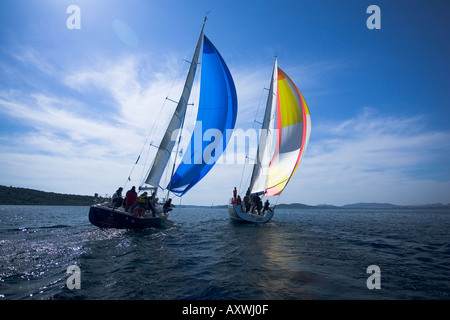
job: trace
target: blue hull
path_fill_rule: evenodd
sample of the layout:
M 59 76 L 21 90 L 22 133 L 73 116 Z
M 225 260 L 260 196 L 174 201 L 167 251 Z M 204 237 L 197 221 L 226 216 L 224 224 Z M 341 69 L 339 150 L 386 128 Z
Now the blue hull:
M 100 205 L 91 205 L 89 212 L 89 221 L 94 225 L 100 228 L 135 229 L 158 228 L 162 228 L 169 214 L 159 214 L 154 218 L 151 213 L 147 213 L 144 217 L 134 217 L 132 213 L 125 212 L 122 208 L 116 208 Z

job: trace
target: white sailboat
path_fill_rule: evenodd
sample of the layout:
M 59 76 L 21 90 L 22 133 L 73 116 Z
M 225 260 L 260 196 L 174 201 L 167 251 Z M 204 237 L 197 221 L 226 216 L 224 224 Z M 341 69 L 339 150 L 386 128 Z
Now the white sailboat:
M 302 95 L 294 83 L 285 72 L 278 67 L 276 58 L 275 58 L 270 87 L 258 145 L 257 158 L 254 165 L 249 187 L 241 204 L 236 204 L 234 200 L 228 206 L 229 214 L 232 219 L 240 222 L 263 223 L 270 221 L 274 215 L 275 207 L 262 204 L 261 195 L 268 196 L 279 196 L 292 177 L 299 164 L 308 144 L 311 131 L 311 120 L 308 107 Z M 272 153 L 272 142 L 275 137 L 276 145 Z
M 234 129 L 237 112 L 237 98 L 235 86 L 230 72 L 221 55 L 208 38 L 203 34 L 206 18 L 204 19 L 200 33 L 181 96 L 174 111 L 145 179 L 138 189 L 142 191 L 149 190 L 155 192 L 160 188 L 167 192 L 167 199 L 170 191 L 177 196 L 182 196 L 204 177 L 211 170 L 219 156 L 225 149 L 229 139 L 225 132 Z M 168 216 L 169 212 L 163 208 L 163 204 L 159 203 L 150 211 L 137 205 L 129 213 L 121 206 L 104 204 L 91 205 L 89 213 L 89 219 L 92 224 L 104 228 L 144 228 L 161 226 Z M 210 145 L 204 141 L 200 143 L 194 141 L 195 136 L 191 134 L 190 144 L 180 163 L 176 166 L 176 161 L 171 161 L 173 154 L 178 155 L 178 146 L 181 137 L 173 138 L 173 133 L 187 134 L 183 127 L 190 96 L 199 62 L 200 53 L 202 53 L 201 68 L 200 94 L 195 131 L 203 133 L 212 128 L 222 132 L 222 136 L 218 143 L 222 143 L 221 147 L 215 149 L 214 157 L 204 157 L 204 149 Z M 165 172 L 171 172 L 168 185 L 162 185 L 162 177 Z M 198 158 L 199 153 L 203 158 Z

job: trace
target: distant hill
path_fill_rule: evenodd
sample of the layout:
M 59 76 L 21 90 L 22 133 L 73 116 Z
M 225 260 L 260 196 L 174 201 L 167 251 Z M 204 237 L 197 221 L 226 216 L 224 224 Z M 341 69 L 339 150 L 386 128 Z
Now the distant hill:
M 10 187 L 0 185 L 0 205 L 51 205 L 74 206 L 87 206 L 93 204 L 94 198 L 93 196 L 65 194 L 40 191 L 26 188 Z M 450 204 L 444 204 L 440 203 L 419 205 L 401 206 L 388 203 L 358 203 L 339 206 L 324 204 L 314 206 L 298 203 L 293 203 L 289 204 L 278 204 L 276 208 L 283 209 L 353 209 L 361 208 L 370 209 L 409 208 L 450 208 Z M 202 207 L 227 208 L 227 204 L 223 205 L 207 206 L 185 205 L 181 205 L 181 207 Z
M 398 208 L 402 206 L 395 205 L 388 203 L 356 203 L 354 204 L 348 204 L 340 207 L 343 208 L 369 208 L 373 209 L 378 208 Z
M 332 205 L 324 204 L 313 206 L 297 203 L 290 204 L 281 204 L 277 205 L 277 208 L 286 209 L 347 209 L 380 209 L 403 208 L 450 208 L 450 204 L 444 204 L 440 203 L 419 205 L 413 205 L 403 206 L 387 203 L 361 203 L 349 204 L 341 206 L 336 206 Z
M 286 209 L 300 209 L 315 208 L 315 206 L 306 205 L 306 204 L 297 203 L 293 203 L 291 204 L 279 204 L 275 207 L 277 208 Z
M 413 205 L 406 205 L 404 206 L 391 204 L 389 203 L 357 203 L 353 204 L 350 204 L 339 207 L 348 209 L 355 208 L 376 209 L 402 208 L 450 208 L 450 204 L 435 203 L 435 204 Z
M 52 205 L 75 206 L 81 206 L 92 205 L 94 197 L 92 196 L 87 196 L 63 194 L 47 192 L 24 188 L 0 186 L 0 205 Z

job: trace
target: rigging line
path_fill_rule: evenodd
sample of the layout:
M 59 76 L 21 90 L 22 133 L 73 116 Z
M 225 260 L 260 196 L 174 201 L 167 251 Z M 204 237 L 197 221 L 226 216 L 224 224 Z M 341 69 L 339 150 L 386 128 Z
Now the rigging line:
M 159 119 L 162 111 L 164 109 L 165 101 L 164 101 L 152 126 L 150 130 L 140 151 L 137 159 L 135 163 L 132 168 L 128 177 L 131 177 L 132 174 L 141 157 L 142 153 L 147 145 L 150 137 L 153 133 L 155 127 L 158 122 L 157 120 Z M 127 179 L 124 186 L 126 186 L 127 182 L 131 180 Z
M 252 130 L 254 129 L 256 120 L 258 115 L 259 110 L 261 106 L 261 103 L 265 93 L 266 88 L 263 88 L 263 89 L 260 96 L 257 109 L 255 114 L 254 119 L 252 123 Z M 239 187 L 240 191 L 243 185 L 242 182 L 244 175 L 246 165 L 246 161 L 245 161 L 243 166 L 240 183 Z M 248 176 L 244 185 L 244 186 L 248 185 L 250 188 L 250 185 L 251 181 L 250 181 L 253 169 Z M 247 149 L 246 154 L 246 160 L 249 159 L 249 152 Z M 258 156 L 256 153 L 256 157 Z
M 169 198 L 169 195 L 172 182 L 172 179 L 175 172 L 175 168 L 177 160 L 180 144 L 181 138 L 181 134 L 183 130 L 185 119 L 185 117 L 184 116 L 181 122 L 180 133 L 178 137 L 178 139 L 176 151 L 172 169 L 170 177 L 169 184 L 167 190 L 167 198 Z
M 181 120 L 181 124 L 180 128 L 179 133 L 175 155 L 173 162 L 172 170 L 170 176 L 169 180 L 169 184 L 167 188 L 167 199 L 169 198 L 172 181 L 173 176 L 175 172 L 177 161 L 180 151 L 180 146 L 182 138 L 181 136 L 184 129 L 185 124 L 186 120 L 186 113 L 185 115 Z M 188 108 L 187 112 L 189 116 L 191 116 L 194 108 Z M 193 81 L 191 88 L 191 93 L 190 97 L 192 97 L 192 87 L 194 87 L 194 92 L 196 86 Z M 188 101 L 184 101 L 186 102 L 186 106 L 193 105 L 195 103 L 189 104 L 189 98 Z M 203 61 L 202 60 L 200 64 L 197 60 L 197 67 L 199 64 L 200 66 Z M 203 43 L 203 41 L 201 45 L 202 47 Z M 182 159 L 181 155 L 180 156 Z
M 182 212 L 181 211 L 181 207 L 182 199 L 184 197 L 179 197 L 180 199 L 178 209 L 178 213 Z
M 276 207 L 281 196 L 281 194 L 279 194 L 273 208 L 275 209 L 275 207 Z
M 164 109 L 165 104 L 166 102 L 166 98 L 163 102 L 161 107 L 150 130 L 140 151 L 137 159 L 130 172 L 126 181 L 125 182 L 124 187 L 126 186 L 129 181 L 131 181 L 130 178 L 141 156 L 143 151 L 147 145 L 150 137 L 154 132 L 157 122 L 158 124 L 158 119 L 160 119 L 161 114 Z M 173 81 L 169 89 L 168 95 L 165 97 L 169 96 L 179 75 L 181 69 L 184 64 L 184 60 L 180 65 L 177 71 Z M 143 172 L 141 175 L 141 181 L 142 179 Z M 148 151 L 147 153 L 147 158 L 148 156 Z M 142 185 L 142 180 L 140 184 Z
M 145 157 L 145 160 L 143 165 L 142 166 L 141 175 L 140 173 L 141 179 L 141 180 L 145 173 L 145 169 L 147 166 L 149 156 L 151 149 L 152 148 L 148 147 L 147 150 Z M 152 141 L 149 145 L 157 148 L 157 146 L 153 145 Z M 142 181 L 141 181 L 140 185 L 144 184 L 142 182 Z
M 169 98 L 168 98 L 178 77 L 179 77 L 180 71 L 186 62 L 190 64 L 193 62 L 189 62 L 186 58 L 188 54 L 193 50 L 189 49 L 185 52 L 185 56 L 182 63 L 177 71 L 176 76 L 169 90 L 169 93 L 164 101 L 163 105 L 163 107 L 167 100 L 168 100 L 172 102 L 176 102 Z M 141 178 L 142 180 L 141 185 L 144 184 L 145 178 L 144 174 Z M 171 120 L 169 118 L 165 125 L 167 127 Z M 150 167 L 147 174 L 147 176 L 151 169 L 151 165 Z M 186 105 L 189 105 L 188 101 L 186 101 Z M 180 99 L 184 99 L 182 95 Z M 161 186 L 160 189 L 164 190 Z M 183 93 L 184 89 L 183 87 L 182 91 Z M 177 103 L 178 105 L 179 101 L 175 103 Z M 206 18 L 205 16 L 205 20 L 206 22 Z M 167 173 L 166 171 L 166 175 L 167 177 Z M 185 85 L 183 86 L 186 86 L 186 82 Z M 162 110 L 161 108 L 160 113 Z M 176 114 L 176 113 L 177 112 L 173 113 Z

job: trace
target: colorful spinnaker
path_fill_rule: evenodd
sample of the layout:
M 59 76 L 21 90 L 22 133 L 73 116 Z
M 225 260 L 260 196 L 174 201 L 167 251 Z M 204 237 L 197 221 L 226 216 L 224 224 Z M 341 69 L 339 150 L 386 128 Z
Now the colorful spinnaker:
M 311 129 L 311 121 L 309 109 L 301 93 L 291 79 L 278 67 L 278 74 L 277 115 L 276 119 L 277 127 L 276 148 L 269 169 L 266 186 L 266 196 L 270 196 L 279 195 L 286 186 L 297 168 L 307 146 L 309 140 Z
M 297 87 L 287 74 L 277 66 L 277 59 L 275 59 L 266 107 L 259 140 L 256 163 L 254 165 L 251 177 L 248 196 L 258 200 L 260 195 L 269 196 L 275 196 L 280 194 L 286 186 L 297 168 L 306 149 L 311 131 L 311 121 L 309 109 L 302 95 Z M 262 212 L 248 212 L 245 206 L 234 205 L 230 204 L 229 209 L 230 216 L 234 219 L 250 222 L 267 222 L 273 217 L 273 209 Z M 272 143 L 274 139 L 276 143 L 273 153 Z

